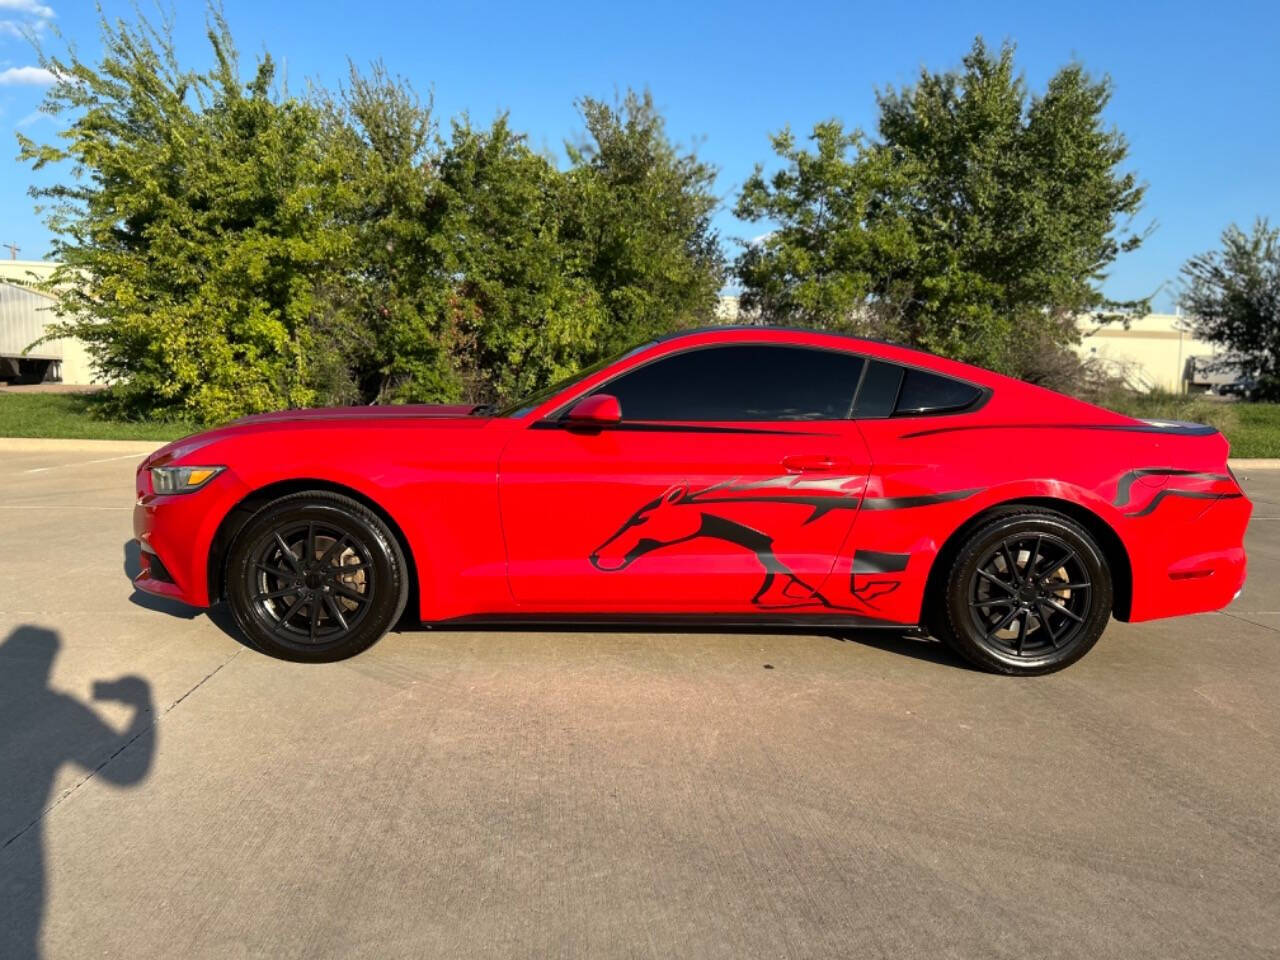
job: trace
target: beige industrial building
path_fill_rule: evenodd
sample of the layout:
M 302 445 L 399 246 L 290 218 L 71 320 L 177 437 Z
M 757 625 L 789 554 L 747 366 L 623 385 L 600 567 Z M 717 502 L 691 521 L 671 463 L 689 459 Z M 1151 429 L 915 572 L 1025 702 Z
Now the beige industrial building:
M 1209 358 L 1217 354 L 1213 345 L 1195 338 L 1187 318 L 1172 314 L 1153 313 L 1133 320 L 1126 326 L 1117 323 L 1099 327 L 1081 323 L 1082 339 L 1076 350 L 1081 356 L 1097 360 L 1125 379 L 1132 388 L 1144 391 L 1157 390 L 1179 392 L 1185 389 L 1190 359 Z

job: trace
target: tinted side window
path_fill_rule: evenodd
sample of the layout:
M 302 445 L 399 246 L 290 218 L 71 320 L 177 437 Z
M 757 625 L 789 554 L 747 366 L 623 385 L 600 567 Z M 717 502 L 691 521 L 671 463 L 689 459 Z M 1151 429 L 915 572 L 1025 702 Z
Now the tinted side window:
M 863 366 L 862 357 L 839 352 L 788 346 L 734 345 L 691 350 L 668 356 L 611 380 L 595 391 L 618 397 L 625 421 L 807 420 L 847 418 Z
M 975 386 L 922 370 L 907 368 L 905 374 L 894 411 L 894 415 L 904 415 L 958 411 L 969 407 L 982 396 L 982 391 Z

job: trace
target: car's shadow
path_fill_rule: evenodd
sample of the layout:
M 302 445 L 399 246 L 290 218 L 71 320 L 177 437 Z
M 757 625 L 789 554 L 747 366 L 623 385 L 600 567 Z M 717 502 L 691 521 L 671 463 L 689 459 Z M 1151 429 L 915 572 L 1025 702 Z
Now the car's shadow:
M 932 638 L 914 633 L 877 629 L 838 631 L 762 626 L 758 629 L 718 628 L 713 625 L 701 626 L 661 627 L 640 624 L 603 627 L 599 625 L 564 626 L 558 624 L 553 629 L 577 632 L 708 633 L 776 634 L 781 633 L 827 636 L 841 643 L 854 643 L 936 664 L 971 670 L 976 669 L 956 655 L 944 644 Z M 205 609 L 195 608 L 169 598 L 156 596 L 134 589 L 129 602 L 144 608 L 186 620 L 192 620 L 203 615 L 229 637 L 244 646 L 252 648 L 238 631 L 224 602 Z M 131 539 L 124 544 L 124 572 L 131 583 L 141 570 L 140 551 L 137 542 Z M 408 632 L 429 630 L 407 612 L 395 629 Z M 502 632 L 538 630 L 536 626 L 514 624 L 483 628 Z
M 217 604 L 205 609 L 190 606 L 170 598 L 149 594 L 134 588 L 129 598 L 130 604 L 188 621 L 204 616 L 227 636 L 244 646 L 249 646 L 237 629 L 225 604 Z M 141 571 L 140 549 L 136 540 L 130 539 L 123 544 L 123 570 L 131 584 Z
M 954 667 L 970 671 L 978 671 L 975 667 L 953 652 L 945 643 L 932 637 L 884 630 L 867 630 L 830 633 L 836 641 L 854 643 L 936 664 Z

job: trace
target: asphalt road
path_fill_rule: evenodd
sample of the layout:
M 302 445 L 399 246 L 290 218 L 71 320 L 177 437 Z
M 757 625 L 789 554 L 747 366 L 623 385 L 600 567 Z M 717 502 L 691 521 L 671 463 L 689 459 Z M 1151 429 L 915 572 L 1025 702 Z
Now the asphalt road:
M 1229 612 L 1135 626 L 1114 623 L 1095 650 L 1065 673 L 1026 681 L 969 671 L 932 643 L 897 638 L 847 642 L 828 636 L 399 631 L 356 660 L 319 667 L 276 662 L 243 647 L 224 629 L 225 621 L 130 593 L 130 506 L 133 453 L 74 449 L 0 453 L 0 954 L 72 957 L 1195 957 L 1277 956 L 1280 934 L 1280 471 L 1258 472 L 1244 482 L 1257 507 L 1249 535 L 1251 583 Z

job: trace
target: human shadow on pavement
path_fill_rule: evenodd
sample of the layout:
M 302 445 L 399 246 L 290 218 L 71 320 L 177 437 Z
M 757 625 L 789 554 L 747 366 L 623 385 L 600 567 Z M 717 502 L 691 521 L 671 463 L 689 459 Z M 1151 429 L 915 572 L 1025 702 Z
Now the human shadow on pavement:
M 119 731 L 103 720 L 91 706 L 49 686 L 52 668 L 62 642 L 55 631 L 29 624 L 14 629 L 0 644 L 0 958 L 20 960 L 37 957 L 46 896 L 44 829 L 48 811 L 58 799 L 50 796 L 58 773 L 63 764 L 74 764 L 88 776 L 122 787 L 137 785 L 147 776 L 155 753 L 154 711 L 150 685 L 140 676 L 128 676 L 93 683 L 94 700 L 120 702 L 133 710 L 127 728 Z

